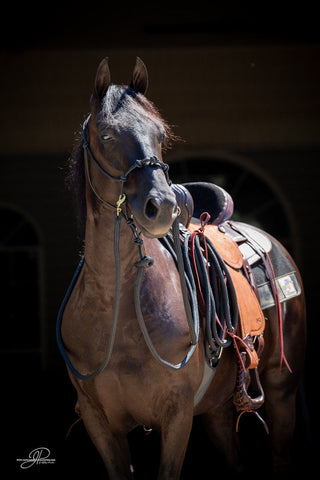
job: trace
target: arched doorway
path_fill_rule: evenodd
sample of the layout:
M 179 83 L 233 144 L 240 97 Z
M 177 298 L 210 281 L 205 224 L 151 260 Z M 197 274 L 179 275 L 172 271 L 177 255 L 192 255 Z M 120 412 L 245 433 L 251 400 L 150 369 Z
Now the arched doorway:
M 239 162 L 233 162 L 232 159 L 201 157 L 202 156 L 170 161 L 170 176 L 175 183 L 202 181 L 216 183 L 230 193 L 234 201 L 234 212 L 233 219 L 248 223 L 263 229 L 275 237 L 293 254 L 297 255 L 298 247 L 295 242 L 294 227 L 292 216 L 277 190 L 261 175 Z
M 46 355 L 45 348 L 46 344 L 45 339 L 44 310 L 43 305 L 44 299 L 43 264 L 42 247 L 38 232 L 31 220 L 22 212 L 7 206 L 0 205 L 0 261 L 1 267 L 0 284 L 2 300 L 1 305 L 1 322 L 0 353 L 9 356 L 12 360 L 38 362 L 44 367 Z

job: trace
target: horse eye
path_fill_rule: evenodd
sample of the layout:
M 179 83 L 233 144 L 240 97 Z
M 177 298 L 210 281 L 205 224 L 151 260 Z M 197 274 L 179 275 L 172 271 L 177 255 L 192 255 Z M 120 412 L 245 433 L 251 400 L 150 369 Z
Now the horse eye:
M 111 140 L 112 138 L 112 137 L 106 134 L 101 136 L 102 140 L 107 141 Z

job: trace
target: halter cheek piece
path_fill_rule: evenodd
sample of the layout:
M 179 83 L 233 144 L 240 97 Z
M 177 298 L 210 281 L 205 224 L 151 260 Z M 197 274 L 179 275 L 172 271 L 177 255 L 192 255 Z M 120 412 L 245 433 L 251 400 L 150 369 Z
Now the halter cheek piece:
M 160 167 L 165 174 L 168 185 L 172 185 L 168 174 L 169 166 L 165 163 L 160 161 L 155 155 L 153 156 L 142 159 L 138 159 L 132 164 L 128 170 L 119 177 L 114 177 L 106 171 L 94 157 L 90 149 L 86 134 L 88 122 L 91 115 L 89 115 L 83 124 L 82 130 L 83 132 L 83 144 L 87 176 L 90 187 L 97 198 L 103 203 L 115 209 L 119 217 L 121 210 L 121 206 L 126 200 L 126 196 L 123 192 L 124 183 L 126 182 L 130 173 L 137 168 L 141 168 L 146 166 L 155 167 Z M 121 192 L 115 205 L 103 199 L 97 192 L 93 185 L 90 173 L 88 155 L 93 163 L 97 166 L 101 173 L 111 180 L 117 182 L 121 183 Z

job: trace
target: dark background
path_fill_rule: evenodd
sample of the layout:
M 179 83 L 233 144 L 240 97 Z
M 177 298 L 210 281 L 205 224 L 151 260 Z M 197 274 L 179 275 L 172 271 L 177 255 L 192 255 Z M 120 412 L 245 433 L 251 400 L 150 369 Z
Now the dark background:
M 128 83 L 137 54 L 145 61 L 149 71 L 150 84 L 148 95 L 181 138 L 166 155 L 173 181 L 209 180 L 224 186 L 234 196 L 236 215 L 242 219 L 256 223 L 278 237 L 294 256 L 303 276 L 307 299 L 309 343 L 304 381 L 299 396 L 298 422 L 293 463 L 299 469 L 311 460 L 312 428 L 316 416 L 314 351 L 317 347 L 318 297 L 318 189 L 320 142 L 319 127 L 320 38 L 316 12 L 308 2 L 282 3 L 200 2 L 187 5 L 170 2 L 109 3 L 72 1 L 38 5 L 13 3 L 1 8 L 1 71 L 0 82 L 1 127 L 0 158 L 1 164 L 0 231 L 2 331 L 0 349 L 2 365 L 2 394 L 4 419 L 7 426 L 2 438 L 7 447 L 4 457 L 16 478 L 39 475 L 54 478 L 63 473 L 104 475 L 103 467 L 81 424 L 76 425 L 68 440 L 63 437 L 76 416 L 73 412 L 75 394 L 69 382 L 55 343 L 56 314 L 77 263 L 80 247 L 72 200 L 64 185 L 65 167 L 77 132 L 89 109 L 88 103 L 97 66 L 103 56 L 109 56 L 112 79 L 116 83 Z M 183 476 L 188 479 L 206 458 L 202 473 L 213 463 L 213 472 L 221 460 L 206 451 L 206 439 L 197 421 Z M 16 461 L 38 446 L 47 446 L 57 464 L 22 471 Z M 147 458 L 153 458 L 158 439 L 155 433 L 147 438 L 140 430 L 132 436 L 138 470 L 144 466 Z M 264 449 L 266 440 L 253 420 L 245 420 L 259 440 L 255 444 Z

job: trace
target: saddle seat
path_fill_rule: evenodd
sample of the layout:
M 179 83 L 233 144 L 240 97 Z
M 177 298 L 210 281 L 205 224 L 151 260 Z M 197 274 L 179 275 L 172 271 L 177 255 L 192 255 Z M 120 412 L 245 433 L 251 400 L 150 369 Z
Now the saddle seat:
M 192 183 L 177 184 L 173 184 L 172 188 L 175 194 L 181 211 L 180 218 L 180 222 L 183 223 L 187 228 L 192 218 L 193 223 L 198 223 L 197 219 L 199 219 L 201 214 L 206 210 L 211 216 L 209 223 L 217 226 L 231 218 L 233 211 L 233 201 L 229 193 L 217 185 L 206 182 L 190 182 Z

